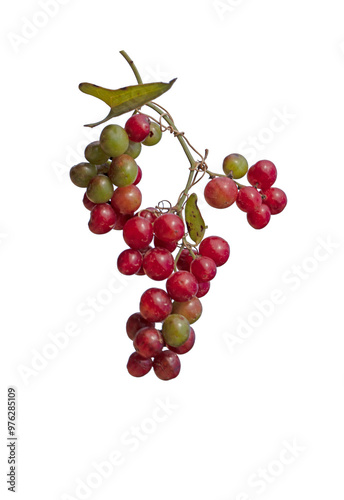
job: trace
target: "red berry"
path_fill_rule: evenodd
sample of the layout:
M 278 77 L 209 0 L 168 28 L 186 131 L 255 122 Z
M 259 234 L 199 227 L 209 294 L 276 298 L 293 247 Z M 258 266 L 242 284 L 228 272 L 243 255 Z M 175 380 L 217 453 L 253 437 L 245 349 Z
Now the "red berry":
M 142 264 L 143 258 L 141 253 L 137 250 L 131 249 L 127 249 L 120 254 L 117 261 L 117 265 L 118 269 L 122 274 L 127 275 L 132 275 L 137 273 L 140 269 Z
M 154 323 L 149 321 L 148 321 L 142 317 L 140 313 L 133 313 L 128 319 L 126 325 L 126 330 L 128 337 L 132 340 L 134 340 L 134 338 L 137 332 L 141 329 L 147 327 L 154 327 Z
M 162 241 L 167 242 L 176 242 L 181 239 L 184 235 L 185 231 L 185 227 L 183 222 L 181 218 L 176 215 L 171 213 L 167 213 L 162 215 L 155 220 L 154 225 L 154 232 L 157 237 Z
M 190 268 L 191 272 L 196 278 L 200 282 L 204 282 L 212 280 L 215 277 L 217 270 L 214 260 L 209 257 L 203 256 L 198 256 L 191 264 Z
M 123 214 L 131 214 L 135 212 L 140 207 L 142 200 L 142 195 L 139 189 L 132 184 L 124 187 L 118 187 L 114 192 L 111 198 L 111 205 L 113 209 Z
M 225 177 L 216 177 L 209 182 L 206 186 L 204 191 L 204 195 L 206 200 L 209 205 L 215 208 L 222 209 L 226 208 L 233 204 L 236 200 L 238 192 L 237 186 L 233 180 L 229 178 Z
M 132 183 L 135 185 L 136 185 L 141 181 L 142 177 L 142 170 L 137 164 L 138 169 L 138 173 L 136 178 L 134 182 Z
M 140 217 L 133 217 L 127 221 L 123 228 L 123 237 L 128 246 L 134 249 L 138 250 L 145 249 L 149 244 L 152 240 L 153 236 L 153 228 L 151 223 L 147 219 Z
M 133 142 L 142 142 L 149 135 L 150 129 L 150 121 L 146 115 L 142 114 L 135 114 L 128 119 L 125 125 L 125 130 L 129 138 Z
M 153 248 L 146 253 L 143 259 L 143 268 L 146 275 L 152 279 L 158 281 L 164 280 L 170 276 L 173 271 L 174 267 L 174 259 L 171 253 L 167 249 L 159 248 Z
M 139 353 L 135 352 L 129 357 L 127 367 L 129 374 L 135 377 L 141 377 L 147 374 L 151 370 L 153 363 L 151 359 L 142 357 Z
M 217 267 L 224 265 L 227 261 L 229 257 L 230 253 L 230 248 L 228 242 L 222 238 L 217 236 L 211 236 L 204 239 L 201 243 L 199 249 L 199 253 L 203 256 L 211 258 L 215 263 Z
M 188 249 L 183 249 L 181 253 L 177 262 L 177 268 L 180 270 L 186 271 L 190 271 L 190 266 L 193 260 L 194 260 Z M 196 249 L 193 249 L 193 253 L 197 256 L 198 252 Z
M 83 203 L 86 209 L 90 210 L 90 211 L 97 205 L 88 199 L 90 198 L 87 197 L 86 191 L 83 198 Z
M 196 295 L 196 297 L 200 298 L 204 296 L 209 292 L 210 286 L 210 282 L 201 282 L 203 283 L 199 283 L 199 287 L 198 291 Z
M 177 248 L 177 243 L 175 242 L 166 242 L 162 241 L 156 236 L 154 236 L 154 246 L 157 248 L 164 248 L 172 252 Z
M 277 170 L 275 166 L 271 161 L 267 160 L 260 160 L 248 170 L 247 178 L 250 184 L 260 189 L 266 190 L 272 186 L 276 180 L 277 176 Z
M 181 366 L 180 361 L 177 354 L 169 350 L 166 350 L 161 352 L 158 356 L 154 358 L 153 365 L 154 371 L 158 378 L 162 380 L 171 380 L 179 375 Z
M 269 222 L 271 217 L 271 213 L 269 208 L 267 205 L 263 204 L 262 205 L 258 210 L 251 212 L 250 211 L 247 215 L 247 220 L 250 225 L 254 228 L 257 229 L 261 229 L 265 227 Z
M 194 275 L 187 271 L 179 271 L 171 275 L 166 284 L 167 291 L 171 298 L 176 301 L 181 302 L 187 301 L 197 294 L 198 290 L 198 284 L 197 280 Z
M 116 220 L 116 216 L 115 212 L 109 204 L 104 203 L 102 204 L 97 204 L 92 210 L 90 215 L 90 219 L 88 224 L 91 231 L 96 234 L 104 234 L 110 231 L 114 227 Z
M 172 304 L 171 300 L 168 295 L 164 290 L 156 288 L 151 288 L 146 290 L 141 297 L 140 304 L 140 313 L 146 320 L 154 322 L 160 322 L 165 320 L 168 315 L 172 312 Z
M 176 302 L 178 301 L 173 302 L 172 313 L 175 314 L 179 314 L 183 316 L 188 320 L 190 324 L 192 324 L 197 321 L 200 317 L 202 313 L 202 305 L 200 301 L 197 297 L 194 297 L 188 301 L 182 302 Z
M 131 218 L 132 218 L 132 214 L 122 214 L 118 212 L 115 209 L 116 217 L 116 222 L 113 228 L 115 230 L 122 230 L 126 222 Z
M 285 193 L 281 189 L 277 188 L 271 188 L 266 191 L 260 192 L 263 197 L 263 203 L 268 206 L 270 210 L 272 215 L 281 213 L 287 205 L 287 197 Z
M 134 216 L 138 216 L 143 217 L 147 219 L 153 224 L 157 217 L 156 212 L 155 214 L 155 209 L 151 207 L 148 208 L 143 210 L 141 210 Z
M 176 347 L 171 346 L 167 345 L 168 349 L 174 352 L 179 355 L 184 354 L 190 351 L 194 345 L 195 341 L 195 334 L 194 330 L 191 326 L 190 328 L 190 332 L 189 336 L 187 340 L 182 346 Z
M 150 327 L 146 327 L 139 330 L 136 334 L 134 340 L 134 348 L 142 357 L 149 358 L 157 356 L 162 350 L 164 346 L 164 341 L 160 331 L 154 328 Z
M 262 203 L 262 199 L 260 193 L 253 187 L 242 187 L 239 191 L 237 198 L 236 203 L 239 209 L 245 212 L 250 212 L 256 210 L 260 207 Z

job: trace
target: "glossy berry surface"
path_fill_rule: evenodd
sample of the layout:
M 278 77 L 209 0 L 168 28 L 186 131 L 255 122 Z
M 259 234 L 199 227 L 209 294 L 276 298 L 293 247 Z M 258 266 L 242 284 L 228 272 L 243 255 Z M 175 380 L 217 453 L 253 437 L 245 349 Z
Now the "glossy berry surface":
M 162 335 L 165 342 L 169 345 L 175 347 L 180 347 L 188 340 L 190 332 L 190 325 L 186 318 L 179 314 L 170 314 L 165 320 L 162 327 Z
M 199 286 L 197 280 L 194 275 L 187 271 L 178 271 L 170 276 L 166 283 L 166 288 L 169 295 L 172 299 L 181 302 L 187 301 L 197 294 Z
M 153 238 L 153 230 L 152 225 L 147 219 L 140 217 L 133 217 L 127 221 L 123 228 L 123 237 L 128 246 L 134 249 L 141 250 L 145 249 L 149 245 Z
M 95 141 L 91 143 L 86 147 L 84 154 L 87 161 L 95 165 L 101 165 L 105 163 L 109 158 L 109 155 L 102 150 L 100 145 L 100 141 Z
M 237 198 L 236 203 L 239 209 L 245 212 L 248 212 L 256 210 L 260 207 L 262 203 L 262 199 L 260 193 L 253 187 L 244 187 L 239 190 Z
M 135 114 L 128 119 L 125 125 L 125 130 L 131 142 L 137 142 L 135 143 L 141 142 L 146 139 L 149 134 L 150 130 L 150 121 L 146 115 L 142 114 Z
M 139 184 L 140 180 L 141 182 L 142 176 L 142 169 L 138 166 L 137 165 L 138 172 L 134 182 L 132 183 L 135 185 Z
M 83 198 L 83 203 L 86 209 L 90 210 L 91 211 L 96 205 L 96 204 L 90 201 L 87 196 L 86 191 Z
M 135 216 L 139 216 L 145 218 L 151 222 L 153 224 L 157 217 L 154 211 L 155 210 L 153 207 L 149 207 L 149 208 L 141 210 L 136 214 L 135 215 Z
M 176 353 L 177 354 L 184 354 L 190 351 L 194 345 L 195 343 L 195 334 L 194 330 L 191 326 L 190 329 L 190 333 L 188 338 L 186 342 L 182 345 L 178 347 L 167 345 L 168 349 Z
M 175 242 L 166 242 L 162 241 L 156 236 L 154 236 L 154 240 L 153 240 L 155 248 L 164 248 L 172 252 L 177 248 L 177 243 Z
M 260 208 L 256 211 L 250 212 L 247 215 L 247 220 L 250 225 L 254 228 L 257 229 L 261 229 L 265 227 L 269 222 L 271 217 L 271 213 L 269 208 L 266 204 L 262 204 Z
M 164 346 L 164 341 L 160 331 L 154 328 L 150 327 L 146 327 L 139 330 L 136 334 L 134 340 L 134 348 L 142 357 L 149 358 L 157 356 L 162 350 Z
M 90 214 L 89 227 L 90 231 L 96 234 L 103 234 L 107 233 L 112 230 L 115 224 L 116 220 L 116 215 L 114 211 L 109 204 L 105 203 L 95 205 Z
M 165 320 L 168 315 L 172 312 L 172 304 L 171 300 L 165 291 L 161 289 L 155 288 L 151 288 L 146 290 L 141 297 L 140 304 L 140 314 L 147 320 L 153 322 L 160 322 Z
M 161 281 L 166 279 L 170 276 L 173 271 L 174 267 L 174 259 L 171 253 L 167 249 L 161 248 L 153 248 L 146 253 L 143 259 L 143 269 L 146 275 L 152 279 L 157 281 Z
M 114 209 L 119 212 L 123 214 L 133 214 L 140 207 L 142 200 L 142 195 L 140 189 L 132 184 L 124 187 L 118 187 L 113 193 L 111 200 L 111 204 Z
M 272 188 L 260 193 L 263 197 L 263 203 L 268 206 L 272 215 L 275 215 L 281 213 L 287 205 L 287 197 L 284 191 L 278 188 Z
M 180 240 L 183 236 L 185 232 L 185 227 L 183 222 L 181 218 L 174 214 L 168 213 L 162 215 L 158 217 L 154 224 L 154 232 L 158 239 L 165 242 L 176 242 Z
M 135 159 L 140 155 L 142 148 L 142 147 L 141 143 L 137 143 L 130 141 L 129 140 L 129 145 L 125 153 L 126 154 L 130 156 L 134 159 Z
M 226 175 L 228 175 L 231 173 L 233 178 L 236 179 L 243 178 L 241 177 L 245 176 L 248 170 L 248 164 L 246 159 L 242 155 L 238 154 L 231 154 L 226 156 L 223 162 L 223 170 Z
M 203 283 L 199 283 L 198 287 L 199 285 L 198 291 L 196 295 L 196 297 L 200 298 L 204 296 L 209 292 L 210 288 L 210 282 L 201 282 Z
M 216 177 L 207 183 L 204 191 L 204 195 L 205 199 L 209 205 L 215 208 L 222 209 L 226 208 L 230 206 L 235 202 L 237 197 L 238 191 L 237 187 L 235 183 L 232 179 L 224 177 Z
M 118 256 L 117 263 L 118 270 L 125 275 L 133 275 L 137 273 L 140 269 L 142 264 L 143 258 L 141 253 L 138 250 L 130 249 L 125 250 Z
M 133 313 L 128 319 L 126 325 L 126 330 L 128 337 L 132 340 L 134 340 L 134 338 L 137 332 L 141 329 L 147 327 L 154 327 L 154 323 L 149 321 L 148 321 L 142 317 L 140 313 Z
M 224 239 L 220 237 L 216 236 L 210 236 L 204 239 L 203 239 L 199 247 L 199 253 L 203 256 L 211 258 L 215 263 L 218 268 L 223 265 L 228 261 L 230 254 L 230 248 L 228 242 Z
M 183 249 L 181 253 L 177 262 L 177 266 L 178 270 L 189 271 L 190 271 L 190 267 L 193 260 L 194 260 L 192 256 L 189 251 L 190 250 L 184 249 Z M 196 256 L 199 252 L 195 249 L 193 249 L 193 252 Z
M 147 137 L 142 143 L 146 146 L 153 146 L 160 142 L 162 136 L 162 132 L 160 126 L 156 123 L 151 121 L 150 125 L 150 129 L 149 133 Z
M 105 127 L 102 131 L 100 137 L 100 145 L 103 151 L 110 157 L 115 157 L 119 156 L 124 153 L 128 149 L 129 143 L 129 139 L 127 133 L 121 126 L 112 124 Z
M 134 159 L 130 156 L 126 154 L 123 154 L 113 159 L 111 165 L 109 169 L 108 175 L 112 183 L 118 187 L 124 187 L 133 184 L 138 174 L 138 167 Z
M 96 166 L 86 162 L 82 162 L 72 167 L 70 171 L 70 178 L 73 183 L 74 184 L 79 187 L 87 187 L 89 183 L 97 174 L 97 170 Z
M 247 178 L 250 184 L 260 189 L 265 190 L 269 188 L 273 185 L 276 180 L 277 176 L 277 170 L 275 166 L 271 161 L 267 160 L 261 160 L 251 167 L 248 172 Z
M 173 302 L 172 313 L 175 314 L 180 314 L 184 316 L 188 321 L 191 325 L 192 324 L 197 321 L 200 317 L 202 313 L 202 305 L 200 301 L 197 297 L 194 297 L 188 301 L 184 302 L 176 302 L 178 301 Z
M 113 229 L 116 230 L 122 230 L 125 224 L 132 216 L 131 214 L 122 214 L 115 210 L 116 216 L 117 216 L 115 225 Z
M 175 378 L 179 375 L 181 367 L 180 361 L 177 354 L 169 350 L 164 350 L 154 359 L 153 364 L 153 368 L 156 375 L 159 379 L 164 380 L 170 380 Z
M 205 256 L 197 256 L 191 264 L 190 269 L 191 273 L 195 276 L 198 282 L 204 282 L 211 281 L 215 277 L 217 270 L 216 265 L 213 259 L 209 257 Z
M 130 375 L 137 377 L 141 377 L 147 374 L 151 370 L 153 363 L 151 359 L 142 357 L 138 352 L 134 352 L 129 358 L 127 365 L 127 369 Z
M 110 200 L 114 192 L 114 189 L 112 183 L 108 177 L 104 175 L 100 174 L 95 177 L 89 182 L 86 193 L 89 200 L 95 203 L 105 203 Z

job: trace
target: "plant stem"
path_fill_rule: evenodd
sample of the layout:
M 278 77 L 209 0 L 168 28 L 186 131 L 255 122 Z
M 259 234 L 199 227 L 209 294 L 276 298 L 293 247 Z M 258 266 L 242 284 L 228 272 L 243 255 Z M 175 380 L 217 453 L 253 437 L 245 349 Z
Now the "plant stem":
M 142 79 L 136 66 L 133 61 L 129 56 L 124 50 L 121 50 L 120 53 L 130 65 L 134 73 L 137 80 L 138 84 L 143 84 Z
M 208 170 L 207 169 L 207 174 L 208 174 L 212 177 L 227 177 L 228 179 L 228 176 L 224 174 L 220 174 L 212 172 Z M 241 184 L 234 180 L 236 179 L 232 179 L 236 184 L 239 188 L 247 187 L 242 184 Z

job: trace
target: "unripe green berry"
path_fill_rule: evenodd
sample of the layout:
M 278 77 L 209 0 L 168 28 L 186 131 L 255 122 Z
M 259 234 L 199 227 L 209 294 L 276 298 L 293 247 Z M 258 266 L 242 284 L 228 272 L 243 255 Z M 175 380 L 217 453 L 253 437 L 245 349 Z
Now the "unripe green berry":
M 86 162 L 82 162 L 72 167 L 70 171 L 70 176 L 71 180 L 76 186 L 81 187 L 87 187 L 92 178 L 94 178 L 97 174 L 97 169 L 95 165 Z
M 100 146 L 100 141 L 94 141 L 87 146 L 85 150 L 85 157 L 88 161 L 89 162 L 96 165 L 100 165 L 105 163 L 109 158 L 108 154 L 104 152 Z
M 107 176 L 100 174 L 93 178 L 88 185 L 86 194 L 89 200 L 96 204 L 101 203 L 105 203 L 110 200 L 112 196 L 114 191 L 113 184 Z
M 184 344 L 187 340 L 189 336 L 190 332 L 190 325 L 186 318 L 182 315 L 178 314 L 170 314 L 165 320 L 162 327 L 162 334 L 165 341 L 167 345 L 174 347 L 179 347 Z
M 246 159 L 242 155 L 238 154 L 231 154 L 224 158 L 223 165 L 223 170 L 226 175 L 230 174 L 232 171 L 232 178 L 237 179 L 241 178 L 248 172 L 248 163 Z
M 124 153 L 127 149 L 129 145 L 129 139 L 127 134 L 125 130 L 121 126 L 112 124 L 105 127 L 101 133 L 100 138 L 100 145 L 103 151 L 110 157 L 115 157 L 119 156 Z
M 129 145 L 125 153 L 126 154 L 130 156 L 134 159 L 136 159 L 139 155 L 141 152 L 142 146 L 140 142 L 137 142 L 129 141 Z
M 157 144 L 161 139 L 162 135 L 162 132 L 160 127 L 159 124 L 155 123 L 156 122 L 151 122 L 150 125 L 150 130 L 149 134 L 146 139 L 141 143 L 145 145 L 146 146 L 153 146 Z
M 119 187 L 124 187 L 129 185 L 133 183 L 137 177 L 138 171 L 138 167 L 134 159 L 130 156 L 126 154 L 123 154 L 118 157 L 114 158 L 111 164 L 108 174 L 110 179 L 112 183 Z

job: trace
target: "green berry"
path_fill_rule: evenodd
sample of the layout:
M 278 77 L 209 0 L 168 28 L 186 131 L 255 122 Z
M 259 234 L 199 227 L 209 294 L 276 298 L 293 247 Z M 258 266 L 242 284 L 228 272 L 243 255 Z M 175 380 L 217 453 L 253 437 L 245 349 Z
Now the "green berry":
M 151 122 L 150 125 L 150 130 L 149 134 L 145 140 L 141 143 L 147 146 L 153 146 L 157 144 L 161 139 L 162 135 L 162 132 L 160 127 L 159 124 L 155 123 L 156 122 Z
M 105 203 L 110 200 L 112 196 L 114 191 L 113 184 L 107 176 L 100 174 L 93 178 L 88 185 L 86 194 L 89 200 L 96 204 L 101 203 Z
M 124 153 L 127 149 L 129 145 L 129 139 L 125 129 L 118 125 L 108 125 L 102 130 L 100 137 L 100 145 L 102 149 L 105 153 L 111 157 L 115 157 L 119 156 Z
M 92 178 L 94 178 L 97 174 L 97 169 L 95 165 L 86 162 L 82 162 L 72 167 L 70 171 L 70 176 L 71 180 L 76 186 L 81 187 L 87 187 Z
M 101 148 L 100 145 L 100 141 L 94 141 L 87 146 L 84 154 L 86 159 L 91 163 L 96 165 L 100 165 L 105 163 L 109 158 L 109 155 L 104 152 Z
M 247 173 L 248 169 L 248 163 L 246 159 L 242 155 L 238 154 L 231 154 L 224 158 L 223 165 L 223 170 L 226 175 L 230 174 L 232 172 L 233 179 L 238 179 L 243 177 Z
M 190 325 L 186 318 L 182 315 L 178 314 L 170 314 L 165 320 L 162 327 L 162 334 L 165 341 L 167 345 L 174 347 L 179 347 L 185 343 L 188 339 L 190 332 Z
M 138 167 L 134 159 L 130 156 L 126 154 L 123 154 L 118 157 L 114 158 L 111 164 L 108 175 L 112 183 L 119 187 L 124 187 L 134 183 L 138 173 Z
M 111 165 L 111 161 L 106 161 L 108 162 L 98 165 L 96 165 L 97 171 L 98 176 L 100 174 L 108 175 L 109 169 Z
M 142 147 L 140 142 L 137 142 L 129 141 L 129 145 L 127 151 L 126 149 L 125 153 L 135 159 L 138 157 L 141 152 Z

